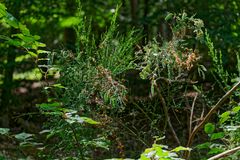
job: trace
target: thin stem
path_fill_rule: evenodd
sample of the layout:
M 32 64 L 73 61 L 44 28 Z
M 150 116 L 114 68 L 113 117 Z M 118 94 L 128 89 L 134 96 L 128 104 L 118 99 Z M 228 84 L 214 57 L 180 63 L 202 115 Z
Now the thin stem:
M 176 133 L 172 126 L 170 118 L 168 114 L 168 110 L 165 100 L 160 91 L 159 87 L 156 85 L 156 87 L 160 100 L 161 101 L 165 116 L 166 122 L 167 120 L 168 126 L 169 126 L 174 138 L 176 141 L 179 146 L 180 144 L 179 138 L 178 138 Z
M 214 160 L 222 158 L 235 153 L 236 152 L 240 150 L 240 146 L 237 147 L 232 149 L 231 149 L 221 153 L 210 158 L 207 160 Z
M 194 100 L 192 104 L 190 117 L 189 126 L 189 135 L 191 135 L 192 131 L 192 125 L 193 121 L 192 123 L 194 109 L 196 100 L 198 95 L 197 93 L 196 96 L 195 95 Z
M 76 142 L 77 147 L 79 148 L 80 154 L 80 155 L 82 159 L 83 160 L 85 159 L 83 153 L 82 149 L 81 148 L 81 144 L 79 143 L 75 129 L 70 123 L 69 126 L 72 131 L 73 131 L 73 135 Z
M 214 113 L 215 113 L 220 106 L 229 98 L 232 94 L 240 85 L 240 81 L 238 82 L 218 101 L 214 107 L 212 107 L 212 108 L 203 119 L 194 129 L 190 136 L 189 137 L 188 144 L 187 142 L 187 147 L 190 147 L 191 146 L 195 136 L 199 130 L 200 130 L 213 114 Z M 190 154 L 189 150 L 188 152 L 187 150 L 184 154 L 184 158 L 187 159 L 189 158 Z

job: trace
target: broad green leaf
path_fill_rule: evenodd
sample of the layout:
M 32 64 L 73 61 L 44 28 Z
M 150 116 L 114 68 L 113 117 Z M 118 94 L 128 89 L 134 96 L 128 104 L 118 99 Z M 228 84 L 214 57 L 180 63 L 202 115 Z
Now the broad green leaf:
M 212 143 L 210 142 L 205 142 L 207 143 L 200 144 L 196 146 L 196 148 L 201 149 L 205 149 L 210 147 Z
M 31 36 L 27 36 L 23 34 L 15 34 L 11 36 L 16 37 L 17 37 L 24 41 L 24 42 L 29 43 L 33 43 L 35 41 L 33 37 Z
M 21 62 L 25 60 L 27 60 L 31 58 L 31 56 L 27 54 L 23 55 L 21 55 L 16 57 L 15 60 L 15 62 Z
M 22 142 L 19 144 L 21 148 L 22 147 L 26 147 L 39 146 L 43 145 L 43 143 L 41 143 L 26 141 L 28 142 Z
M 37 57 L 37 54 L 33 52 L 29 51 L 27 53 L 34 57 Z
M 36 40 L 40 40 L 41 37 L 37 35 L 35 35 L 32 37 Z
M 165 17 L 165 21 L 167 21 L 173 18 L 174 14 L 172 13 L 167 13 L 169 14 Z
M 190 148 L 182 147 L 183 146 L 179 146 L 170 151 L 175 152 L 176 152 L 188 150 L 192 150 Z
M 46 44 L 38 42 L 37 41 L 37 45 L 36 43 L 37 47 L 46 47 Z
M 236 106 L 238 107 L 235 107 L 231 110 L 235 113 L 238 113 L 240 110 L 240 106 Z
M 43 50 L 37 50 L 37 54 L 41 54 L 39 53 L 45 54 L 49 54 L 50 52 L 51 51 Z
M 228 120 L 230 117 L 230 111 L 227 111 L 223 113 L 220 115 L 220 122 L 221 124 Z
M 5 135 L 9 133 L 10 129 L 8 128 L 0 128 L 0 133 L 1 135 Z
M 54 103 L 45 103 L 39 104 L 36 106 L 42 109 L 40 110 L 44 110 L 47 111 L 45 110 L 50 111 L 59 111 L 61 108 L 58 107 L 61 106 L 61 103 L 57 102 L 52 102 Z
M 15 138 L 19 140 L 24 140 L 22 141 L 30 140 L 31 137 L 33 137 L 33 134 L 28 134 L 30 133 L 21 132 L 23 133 L 17 134 L 16 133 Z
M 30 36 L 30 32 L 29 29 L 26 27 L 27 26 L 20 23 L 19 26 L 19 28 L 24 35 L 29 36 Z
M 199 93 L 201 93 L 201 90 L 199 89 L 198 88 L 196 85 L 193 85 L 194 90 L 198 92 Z
M 150 158 L 148 158 L 143 154 L 141 154 L 140 160 L 150 160 Z
M 56 88 L 67 88 L 65 87 L 58 83 L 59 84 L 53 84 L 52 86 Z
M 90 118 L 86 117 L 81 117 L 84 121 L 84 122 L 95 125 L 98 124 L 100 124 L 100 122 L 95 121 Z
M 140 73 L 140 77 L 143 79 L 147 79 L 148 75 L 151 73 L 151 69 L 149 63 L 148 65 L 144 67 L 142 71 Z
M 0 3 L 0 17 L 6 16 L 7 12 L 6 13 L 6 8 L 4 4 Z
M 215 133 L 211 134 L 211 135 L 210 139 L 213 140 L 220 139 L 224 137 L 225 136 L 224 132 L 217 132 L 219 133 Z
M 12 39 L 10 39 L 6 42 L 10 45 L 12 45 L 18 47 L 23 46 L 23 43 L 21 41 Z
M 209 134 L 213 133 L 215 129 L 215 125 L 214 125 L 211 123 L 207 123 L 204 127 L 204 129 L 205 133 Z
M 218 148 L 211 148 L 209 152 L 208 151 L 209 156 L 211 154 L 217 154 L 223 152 L 225 150 Z
M 55 102 L 53 103 L 43 103 L 38 106 L 45 108 L 50 107 L 57 107 L 61 105 L 59 102 Z
M 79 24 L 80 23 L 80 19 L 77 17 L 69 17 L 65 19 L 63 19 L 60 23 L 61 27 L 71 27 Z
M 0 3 L 0 10 L 6 10 L 7 9 L 3 3 Z
M 5 18 L 4 19 L 7 24 L 15 28 L 19 28 L 19 24 L 16 18 L 14 17 L 9 13 L 7 13 Z

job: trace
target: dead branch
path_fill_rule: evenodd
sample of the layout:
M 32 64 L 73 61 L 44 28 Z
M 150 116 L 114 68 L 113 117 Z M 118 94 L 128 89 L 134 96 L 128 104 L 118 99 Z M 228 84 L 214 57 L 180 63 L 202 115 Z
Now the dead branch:
M 195 104 L 198 94 L 196 94 L 196 97 L 195 95 L 194 100 L 192 104 L 190 117 L 189 126 L 189 135 L 191 135 L 192 131 L 192 126 L 193 120 L 192 122 L 193 116 L 193 115 Z
M 193 141 L 196 134 L 204 125 L 209 119 L 225 101 L 229 98 L 232 94 L 240 85 L 240 81 L 239 81 L 217 102 L 215 106 L 212 107 L 212 108 L 203 119 L 194 129 L 190 136 L 189 137 L 188 144 L 187 142 L 187 147 L 190 147 L 191 146 Z M 190 155 L 190 152 L 188 151 L 186 151 L 184 155 L 184 158 L 188 159 Z
M 230 155 L 231 154 L 232 154 L 240 150 L 240 146 L 237 147 L 232 149 L 231 149 L 221 153 L 210 158 L 207 160 L 214 160 L 222 158 Z
M 174 138 L 179 146 L 180 146 L 180 143 L 179 138 L 178 138 L 176 133 L 174 129 L 173 128 L 170 118 L 168 114 L 168 110 L 164 97 L 162 95 L 160 90 L 158 86 L 156 84 L 156 87 L 160 100 L 162 104 L 166 120 L 170 129 L 172 133 Z

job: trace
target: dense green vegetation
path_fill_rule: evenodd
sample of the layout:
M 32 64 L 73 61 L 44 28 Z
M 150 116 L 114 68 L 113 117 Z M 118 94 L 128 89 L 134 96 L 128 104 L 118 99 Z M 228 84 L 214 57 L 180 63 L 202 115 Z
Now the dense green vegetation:
M 238 160 L 240 156 L 240 50 L 239 44 L 240 36 L 239 0 L 217 1 L 176 0 L 172 1 L 162 0 L 140 0 L 118 1 L 111 0 L 99 1 L 64 0 L 58 1 L 17 0 L 0 2 L 0 83 L 1 87 L 0 94 L 0 159 L 69 159 L 92 160 L 112 159 L 173 160 L 188 159 L 195 160 L 214 159 Z

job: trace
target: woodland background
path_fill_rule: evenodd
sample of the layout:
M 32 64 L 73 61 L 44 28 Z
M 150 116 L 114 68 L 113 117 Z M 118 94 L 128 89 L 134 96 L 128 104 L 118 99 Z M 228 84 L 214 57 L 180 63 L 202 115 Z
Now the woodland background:
M 0 159 L 105 159 L 110 158 L 157 159 L 173 159 L 179 157 L 187 159 L 205 159 L 226 151 L 239 147 L 240 139 L 240 106 L 239 102 L 240 92 L 239 86 L 240 68 L 240 0 L 232 0 L 107 0 L 103 1 L 91 0 L 84 1 L 66 0 L 13 0 L 3 0 L 0 6 L 0 98 Z M 239 159 L 240 153 L 235 152 L 225 159 Z M 213 114 L 211 110 L 215 105 L 216 109 Z M 211 117 L 204 119 L 209 112 Z M 192 134 L 199 125 L 197 133 Z M 192 150 L 190 155 L 188 149 Z M 184 147 L 175 149 L 179 146 Z

